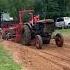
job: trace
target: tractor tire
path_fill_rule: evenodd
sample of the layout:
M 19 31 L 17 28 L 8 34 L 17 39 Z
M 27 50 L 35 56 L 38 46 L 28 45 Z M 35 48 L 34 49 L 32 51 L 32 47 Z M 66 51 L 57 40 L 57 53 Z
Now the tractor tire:
M 2 35 L 2 39 L 7 40 L 8 40 L 7 35 L 6 37 L 6 33 L 3 33 Z
M 0 40 L 2 40 L 2 33 L 0 31 Z
M 48 36 L 46 43 L 46 44 L 50 44 L 51 36 Z
M 43 44 L 42 37 L 40 35 L 36 35 L 35 38 L 35 45 L 37 49 L 41 49 Z
M 63 36 L 62 35 L 58 33 L 59 34 L 56 34 L 55 38 L 55 42 L 58 47 L 63 47 L 64 39 L 63 41 Z
M 2 39 L 6 40 L 6 33 L 4 31 L 2 34 Z
M 47 40 L 46 44 L 50 44 L 50 40 Z
M 22 35 L 22 44 L 26 45 L 30 45 L 31 39 L 31 30 L 30 30 L 28 25 L 24 25 L 24 29 Z

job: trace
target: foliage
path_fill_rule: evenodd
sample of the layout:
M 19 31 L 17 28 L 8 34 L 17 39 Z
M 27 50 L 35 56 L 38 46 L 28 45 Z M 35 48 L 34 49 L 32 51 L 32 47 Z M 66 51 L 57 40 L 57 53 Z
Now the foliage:
M 70 5 L 70 0 L 0 0 L 0 9 L 9 11 L 11 14 L 11 15 L 16 16 L 17 15 L 17 11 L 22 8 L 27 9 L 34 9 L 35 10 L 35 14 L 40 14 L 41 16 L 41 17 L 45 18 L 45 17 L 49 18 L 48 17 L 52 18 L 53 17 L 66 16 L 70 16 L 70 7 L 69 9 Z

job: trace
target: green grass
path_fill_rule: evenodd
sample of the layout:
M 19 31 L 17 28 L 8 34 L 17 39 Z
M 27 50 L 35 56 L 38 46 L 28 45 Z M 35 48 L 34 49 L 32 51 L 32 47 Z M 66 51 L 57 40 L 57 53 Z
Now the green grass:
M 63 36 L 68 37 L 70 36 L 70 29 L 58 29 L 60 30 L 56 30 L 55 33 L 61 33 Z
M 21 70 L 21 67 L 12 60 L 11 56 L 10 56 L 5 52 L 7 51 L 3 49 L 3 45 L 0 44 L 0 70 Z
M 62 30 L 58 30 L 63 33 L 67 33 L 70 34 L 70 29 L 60 29 Z

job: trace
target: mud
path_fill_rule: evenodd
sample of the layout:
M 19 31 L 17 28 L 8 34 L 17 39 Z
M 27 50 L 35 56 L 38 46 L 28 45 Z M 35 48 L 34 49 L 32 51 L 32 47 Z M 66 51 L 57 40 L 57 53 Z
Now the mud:
M 28 70 L 70 70 L 70 39 L 69 38 L 65 38 L 64 45 L 63 47 L 57 47 L 52 39 L 51 43 L 48 45 L 43 45 L 43 48 L 40 50 L 36 49 L 35 46 L 26 46 L 16 43 L 9 41 L 3 41 L 2 44 L 3 44 L 5 49 L 12 55 L 14 61 L 18 63 L 19 64 L 21 64 L 22 68 L 24 67 Z M 23 68 L 22 70 L 24 70 Z

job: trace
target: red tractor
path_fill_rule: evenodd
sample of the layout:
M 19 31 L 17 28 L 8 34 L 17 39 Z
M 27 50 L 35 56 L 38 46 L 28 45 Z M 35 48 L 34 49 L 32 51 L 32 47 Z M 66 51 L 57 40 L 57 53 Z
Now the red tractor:
M 19 22 L 4 22 L 1 27 L 2 27 L 2 38 L 6 40 L 12 40 L 16 42 L 21 42 L 26 45 L 30 45 L 31 41 L 35 40 L 33 41 L 35 41 L 36 48 L 41 49 L 43 44 L 49 44 L 52 37 L 51 38 L 53 31 L 54 33 L 55 28 L 55 25 L 53 20 L 51 19 L 40 20 L 39 17 L 40 16 L 34 16 L 33 14 L 33 10 L 22 10 L 20 11 L 19 12 Z M 57 33 L 54 37 L 56 44 L 58 47 L 62 47 L 63 45 L 63 39 L 62 35 L 58 33 L 58 35 Z M 25 13 L 29 15 L 29 18 L 27 22 L 23 22 L 25 21 L 24 18 Z

